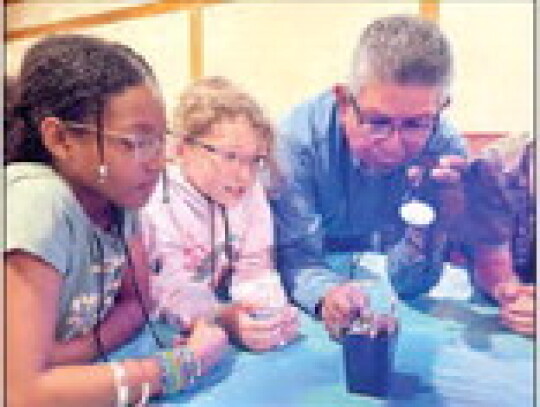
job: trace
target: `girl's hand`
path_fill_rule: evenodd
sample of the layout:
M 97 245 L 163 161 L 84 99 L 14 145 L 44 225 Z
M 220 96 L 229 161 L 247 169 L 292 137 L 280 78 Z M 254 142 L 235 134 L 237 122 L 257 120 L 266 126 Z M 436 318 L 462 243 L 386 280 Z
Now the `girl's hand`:
M 264 308 L 252 306 L 235 304 L 227 310 L 224 320 L 230 334 L 244 346 L 250 350 L 259 352 L 266 351 L 289 342 L 295 338 L 298 334 L 299 323 L 297 310 L 293 307 L 288 305 L 280 308 Z
M 195 322 L 190 336 L 187 340 L 187 345 L 193 352 L 198 361 L 201 363 L 201 373 L 203 374 L 208 371 L 224 357 L 229 347 L 228 337 L 225 331 L 217 325 L 208 323 L 201 319 Z

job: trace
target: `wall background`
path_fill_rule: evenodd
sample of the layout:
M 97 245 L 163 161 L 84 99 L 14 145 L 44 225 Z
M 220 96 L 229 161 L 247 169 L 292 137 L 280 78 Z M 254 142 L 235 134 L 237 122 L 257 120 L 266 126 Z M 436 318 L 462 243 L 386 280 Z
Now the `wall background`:
M 373 18 L 392 13 L 420 13 L 420 2 L 411 0 L 393 1 L 314 1 L 310 2 L 280 1 L 251 2 L 246 0 L 202 7 L 202 49 L 203 73 L 225 75 L 255 95 L 273 119 L 278 119 L 294 104 L 336 82 L 346 80 L 355 38 Z M 448 112 L 460 130 L 471 132 L 533 132 L 533 0 L 499 0 L 470 2 L 451 0 L 438 1 L 439 22 L 453 43 L 456 63 L 456 75 L 453 103 Z M 164 14 L 85 28 L 78 30 L 122 41 L 145 55 L 153 66 L 163 87 L 169 110 L 173 107 L 176 96 L 190 80 L 190 50 L 189 11 L 175 11 Z M 100 1 L 33 1 L 7 5 L 6 20 L 7 30 L 18 29 L 48 22 L 151 2 L 127 0 L 114 2 Z M 6 48 L 6 70 L 9 75 L 17 72 L 23 52 L 34 39 L 8 41 Z

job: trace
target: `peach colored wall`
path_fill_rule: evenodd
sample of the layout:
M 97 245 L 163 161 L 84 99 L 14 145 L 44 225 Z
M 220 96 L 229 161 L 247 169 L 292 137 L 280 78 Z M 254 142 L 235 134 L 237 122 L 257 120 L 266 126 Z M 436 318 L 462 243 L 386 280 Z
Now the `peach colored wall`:
M 352 52 L 357 36 L 372 19 L 391 13 L 417 14 L 419 10 L 418 1 L 387 1 L 319 2 L 289 2 L 254 4 L 250 3 L 226 4 L 208 8 L 205 12 L 205 68 L 207 73 L 226 75 L 252 92 L 263 102 L 271 116 L 277 118 L 284 114 L 291 106 L 336 82 L 347 80 Z
M 440 24 L 453 41 L 456 61 L 456 77 L 454 89 L 454 105 L 450 112 L 460 127 L 469 131 L 508 131 L 512 132 L 533 131 L 533 78 L 534 74 L 533 57 L 533 8 L 531 0 L 505 1 L 466 1 L 443 0 L 440 7 Z
M 108 24 L 82 29 L 78 32 L 91 34 L 122 42 L 132 47 L 146 58 L 154 69 L 162 88 L 170 112 L 175 98 L 189 81 L 188 22 L 187 12 L 172 12 L 167 14 L 151 17 L 146 17 L 113 24 Z M 22 56 L 27 47 L 36 40 L 25 40 L 8 42 L 6 57 L 6 70 L 8 74 L 17 74 Z M 35 5 L 18 5 L 24 7 L 26 24 L 33 19 L 34 24 L 48 22 L 52 20 L 41 18 L 44 14 L 44 9 Z M 76 8 L 72 8 L 68 16 L 64 10 L 63 18 L 67 18 L 91 12 L 87 4 L 81 9 L 84 13 L 78 13 Z M 99 3 L 94 3 L 93 13 L 110 9 L 110 5 L 106 9 Z M 48 8 L 52 7 L 50 2 Z M 10 23 L 8 18 L 8 28 Z
M 333 83 L 347 78 L 354 39 L 367 23 L 376 17 L 392 13 L 419 13 L 419 1 L 366 1 L 258 2 L 243 1 L 206 7 L 204 13 L 204 68 L 206 74 L 219 74 L 227 76 L 255 95 L 274 119 L 280 117 L 294 104 Z M 532 30 L 532 0 L 466 1 L 442 0 L 440 6 L 440 24 L 448 34 L 454 46 L 456 58 L 456 79 L 453 95 L 454 104 L 448 112 L 461 130 L 471 131 L 519 132 L 532 129 L 533 108 L 532 103 L 533 65 Z M 145 18 L 82 30 L 125 42 L 146 56 L 154 67 L 161 82 L 170 110 L 178 93 L 189 81 L 189 38 L 187 12 L 176 12 L 165 15 Z M 44 17 L 59 19 L 59 9 L 53 15 L 45 11 L 59 8 L 46 1 L 48 5 L 22 4 L 10 7 L 6 22 L 7 28 L 44 22 Z M 7 43 L 6 66 L 8 73 L 16 72 L 22 53 L 31 41 L 24 40 Z M 103 0 L 90 7 L 87 1 L 62 11 L 62 17 L 110 8 Z

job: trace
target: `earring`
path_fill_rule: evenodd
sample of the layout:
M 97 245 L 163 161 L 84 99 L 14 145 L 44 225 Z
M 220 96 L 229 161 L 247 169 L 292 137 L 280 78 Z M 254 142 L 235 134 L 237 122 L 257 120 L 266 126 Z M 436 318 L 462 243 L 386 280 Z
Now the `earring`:
M 98 167 L 98 182 L 100 183 L 104 183 L 106 178 L 107 178 L 108 172 L 108 167 L 104 164 L 100 164 Z

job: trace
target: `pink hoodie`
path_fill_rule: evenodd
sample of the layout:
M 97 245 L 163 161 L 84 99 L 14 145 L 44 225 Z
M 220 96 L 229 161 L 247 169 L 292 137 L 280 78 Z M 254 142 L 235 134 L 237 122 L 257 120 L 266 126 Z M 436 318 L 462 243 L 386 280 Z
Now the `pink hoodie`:
M 164 202 L 162 182 L 158 185 L 148 204 L 143 208 L 141 216 L 142 230 L 151 262 L 155 265 L 160 264 L 160 272 L 152 278 L 152 295 L 159 311 L 168 318 L 180 323 L 189 323 L 198 316 L 211 316 L 217 304 L 215 290 L 216 280 L 227 279 L 229 264 L 233 266 L 229 291 L 233 301 L 245 302 L 264 307 L 281 306 L 286 303 L 285 295 L 274 265 L 273 255 L 274 247 L 273 224 L 269 205 L 262 185 L 257 181 L 235 206 L 224 211 L 217 203 L 210 201 L 186 181 L 178 164 L 167 167 L 169 203 Z M 226 233 L 226 221 L 228 221 L 232 256 L 227 256 L 225 243 Z M 213 263 L 211 254 L 213 247 L 216 254 Z

